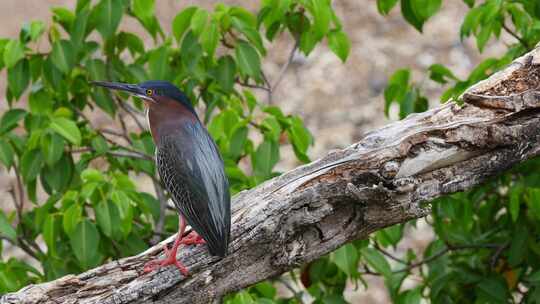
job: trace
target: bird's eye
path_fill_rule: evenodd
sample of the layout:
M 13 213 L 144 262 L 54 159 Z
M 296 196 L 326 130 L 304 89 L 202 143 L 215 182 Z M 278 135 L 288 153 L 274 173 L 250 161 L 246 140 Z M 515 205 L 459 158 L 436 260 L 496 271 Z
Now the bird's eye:
M 152 91 L 154 90 L 148 89 L 146 91 L 146 95 L 148 96 L 152 96 L 154 92 Z

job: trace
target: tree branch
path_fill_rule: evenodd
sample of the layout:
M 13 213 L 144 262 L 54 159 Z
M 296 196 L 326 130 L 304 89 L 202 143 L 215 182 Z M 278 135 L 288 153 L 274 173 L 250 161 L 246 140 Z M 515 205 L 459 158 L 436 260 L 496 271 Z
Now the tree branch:
M 180 248 L 180 260 L 189 268 L 191 275 L 185 278 L 173 266 L 150 274 L 141 273 L 144 263 L 159 255 L 164 244 L 172 242 L 172 237 L 136 256 L 120 259 L 78 275 L 69 275 L 51 282 L 29 286 L 17 292 L 4 295 L 0 303 L 207 303 L 220 298 L 224 295 L 288 271 L 328 253 L 349 241 L 368 237 L 370 233 L 398 223 L 425 216 L 429 212 L 426 203 L 440 196 L 469 189 L 515 165 L 540 154 L 540 92 L 534 90 L 540 86 L 539 74 L 540 50 L 536 48 L 525 57 L 520 58 L 504 70 L 472 87 L 462 97 L 464 106 L 449 103 L 423 113 L 418 113 L 368 134 L 359 142 L 343 150 L 335 151 L 312 163 L 304 165 L 266 182 L 253 189 L 239 193 L 233 198 L 231 243 L 228 256 L 222 259 L 209 256 L 205 246 L 190 246 Z M 349 184 L 354 185 L 355 192 L 350 191 Z

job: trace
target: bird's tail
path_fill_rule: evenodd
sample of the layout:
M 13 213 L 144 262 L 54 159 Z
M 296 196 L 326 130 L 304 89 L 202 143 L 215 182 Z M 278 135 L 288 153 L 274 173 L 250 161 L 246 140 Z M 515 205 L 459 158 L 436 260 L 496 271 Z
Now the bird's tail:
M 209 251 L 212 256 L 218 256 L 222 258 L 226 256 L 227 254 L 228 249 L 229 237 L 227 234 L 226 237 L 216 240 L 207 240 L 207 244 Z

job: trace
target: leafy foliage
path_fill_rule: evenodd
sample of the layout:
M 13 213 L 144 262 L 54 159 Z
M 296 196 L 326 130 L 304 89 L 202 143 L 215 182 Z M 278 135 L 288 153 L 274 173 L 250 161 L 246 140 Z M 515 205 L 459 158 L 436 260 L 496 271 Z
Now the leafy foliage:
M 283 113 L 281 109 L 257 98 L 251 88 L 269 92 L 273 89 L 260 64 L 267 55 L 266 46 L 280 35 L 291 35 L 296 42 L 294 47 L 307 55 L 326 38 L 332 51 L 342 60 L 346 60 L 350 44 L 328 0 L 320 1 L 309 0 L 263 1 L 257 14 L 240 7 L 218 4 L 211 10 L 190 6 L 178 12 L 171 25 L 171 35 L 166 34 L 154 13 L 155 0 L 78 0 L 74 9 L 53 6 L 50 26 L 41 21 L 25 22 L 17 39 L 0 39 L 0 69 L 6 69 L 8 82 L 6 94 L 9 108 L 0 118 L 0 163 L 17 176 L 17 186 L 13 194 L 15 210 L 8 212 L 0 211 L 0 237 L 19 247 L 40 264 L 39 271 L 22 260 L 12 259 L 0 262 L 0 293 L 17 290 L 28 284 L 50 280 L 69 273 L 78 273 L 113 259 L 135 254 L 147 248 L 155 238 L 174 233 L 178 226 L 176 214 L 165 210 L 166 197 L 161 187 L 156 186 L 156 194 L 144 193 L 133 178 L 142 176 L 159 186 L 153 159 L 155 149 L 150 134 L 144 127 L 143 105 L 139 99 L 126 100 L 124 93 L 114 93 L 88 85 L 91 80 L 105 80 L 135 83 L 151 79 L 168 80 L 176 84 L 190 97 L 219 147 L 224 159 L 233 194 L 279 174 L 274 168 L 285 145 L 290 144 L 300 162 L 309 162 L 307 151 L 314 140 L 300 117 Z M 120 24 L 127 18 L 136 19 L 153 43 L 145 43 L 144 37 L 120 29 Z M 107 126 L 97 126 L 90 118 L 92 114 L 108 118 Z M 52 48 L 48 51 L 38 51 L 37 45 L 47 39 Z M 36 238 L 43 238 L 45 249 L 37 245 Z M 28 108 L 20 102 L 28 99 Z

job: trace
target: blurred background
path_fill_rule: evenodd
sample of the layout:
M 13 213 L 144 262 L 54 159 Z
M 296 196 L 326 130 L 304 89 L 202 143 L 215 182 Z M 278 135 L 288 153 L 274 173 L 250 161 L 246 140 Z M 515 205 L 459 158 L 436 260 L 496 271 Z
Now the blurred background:
M 512 37 L 503 36 L 501 40 L 488 44 L 483 54 L 479 55 L 472 41 L 459 41 L 459 28 L 468 9 L 462 1 L 444 1 L 443 6 L 436 18 L 430 19 L 424 26 L 424 35 L 418 32 L 404 21 L 398 9 L 394 9 L 389 16 L 380 16 L 373 0 L 334 0 L 334 6 L 352 43 L 350 55 L 345 65 L 325 46 L 319 47 L 307 58 L 299 53 L 295 54 L 291 65 L 274 95 L 273 102 L 280 106 L 286 114 L 299 114 L 316 139 L 314 145 L 309 151 L 310 158 L 316 159 L 335 149 L 343 148 L 361 139 L 364 133 L 390 122 L 383 113 L 384 103 L 382 94 L 389 76 L 398 68 L 409 67 L 429 98 L 431 106 L 437 105 L 443 88 L 432 81 L 420 79 L 431 64 L 441 63 L 447 66 L 459 77 L 466 77 L 481 60 L 492 55 L 500 55 L 504 50 L 504 42 Z M 61 0 L 2 0 L 0 6 L 0 37 L 16 38 L 24 21 L 42 20 L 50 24 L 51 14 L 49 8 L 55 6 L 73 7 L 75 1 Z M 268 56 L 263 63 L 263 69 L 271 80 L 275 80 L 283 64 L 287 61 L 294 41 L 284 35 L 268 48 Z M 190 5 L 212 8 L 217 1 L 204 0 L 198 1 L 159 0 L 156 4 L 156 14 L 166 32 L 170 32 L 170 25 L 174 17 L 181 8 Z M 385 303 L 389 301 L 382 280 L 378 278 L 369 278 L 368 291 L 361 286 L 355 291 L 352 285 L 345 298 L 353 303 Z M 418 227 L 425 227 L 406 234 L 400 246 L 421 250 L 434 237 L 429 227 L 420 223 Z M 7 211 L 12 206 L 8 192 L 15 181 L 14 177 L 0 170 L 0 205 Z M 141 34 L 150 45 L 151 39 L 133 18 L 124 18 L 120 27 Z M 299 165 L 290 148 L 277 167 L 277 171 L 285 171 Z M 237 4 L 249 8 L 258 8 L 258 1 L 221 1 L 230 4 Z M 0 75 L 0 98 L 4 99 L 6 77 L 5 68 Z M 98 125 L 107 123 L 106 117 L 91 117 Z M 42 39 L 40 49 L 49 50 L 46 39 Z M 7 108 L 6 100 L 0 101 L 0 113 Z M 18 253 L 6 248 L 4 258 Z M 390 117 L 396 119 L 398 114 L 391 110 Z M 258 92 L 263 101 L 265 92 Z M 23 96 L 20 106 L 26 102 Z

